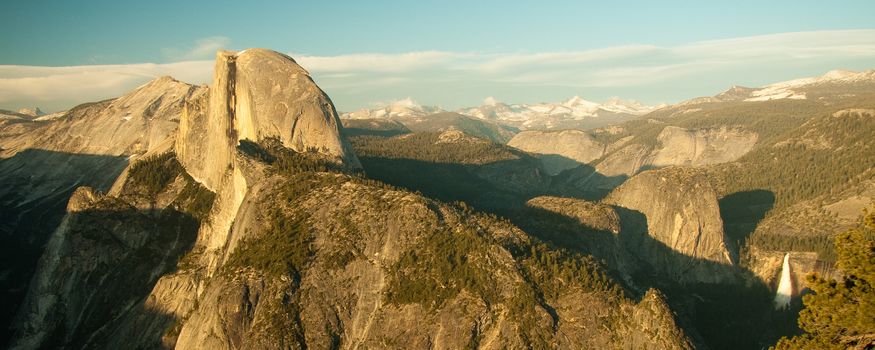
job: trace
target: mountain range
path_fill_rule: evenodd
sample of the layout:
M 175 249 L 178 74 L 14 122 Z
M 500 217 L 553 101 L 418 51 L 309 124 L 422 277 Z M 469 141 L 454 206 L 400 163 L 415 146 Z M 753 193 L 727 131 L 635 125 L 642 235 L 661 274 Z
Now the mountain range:
M 81 104 L 67 111 L 42 116 L 37 108 L 0 114 L 0 234 L 2 238 L 2 342 L 15 349 L 58 348 L 168 348 L 191 349 L 284 348 L 544 348 L 749 349 L 767 347 L 782 336 L 795 334 L 801 294 L 809 293 L 804 274 L 841 277 L 830 237 L 855 225 L 875 197 L 875 75 L 843 71 L 755 88 L 735 87 L 716 95 L 653 108 L 614 99 L 599 104 L 575 97 L 561 103 L 505 104 L 488 98 L 482 106 L 451 111 L 421 106 L 409 99 L 376 108 L 339 115 L 329 97 L 291 57 L 265 49 L 217 52 L 211 85 L 199 87 L 167 77 L 158 78 L 118 98 Z M 772 300 L 785 264 L 792 278 L 790 310 L 775 310 Z
M 635 101 L 626 101 L 616 98 L 600 103 L 588 101 L 577 95 L 565 101 L 556 103 L 520 104 L 507 104 L 490 97 L 486 98 L 481 106 L 458 109 L 455 113 L 483 120 L 494 121 L 504 125 L 520 129 L 557 129 L 609 124 L 645 114 L 657 108 L 645 106 Z M 409 97 L 372 108 L 342 114 L 341 119 L 394 119 L 419 118 L 448 111 L 436 106 L 422 106 Z

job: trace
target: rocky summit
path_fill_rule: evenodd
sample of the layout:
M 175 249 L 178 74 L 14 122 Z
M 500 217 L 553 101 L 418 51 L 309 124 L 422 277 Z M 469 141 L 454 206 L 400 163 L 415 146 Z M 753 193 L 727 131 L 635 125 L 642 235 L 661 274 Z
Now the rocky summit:
M 217 53 L 212 85 L 208 96 L 187 103 L 180 119 L 176 148 L 179 159 L 189 173 L 212 190 L 216 190 L 232 160 L 233 149 L 240 140 L 258 141 L 265 138 L 277 137 L 285 147 L 304 152 L 314 151 L 335 158 L 337 162 L 350 167 L 361 167 L 350 147 L 340 136 L 341 126 L 331 100 L 313 81 L 307 72 L 288 56 L 265 49 L 250 49 L 240 52 L 221 51 Z

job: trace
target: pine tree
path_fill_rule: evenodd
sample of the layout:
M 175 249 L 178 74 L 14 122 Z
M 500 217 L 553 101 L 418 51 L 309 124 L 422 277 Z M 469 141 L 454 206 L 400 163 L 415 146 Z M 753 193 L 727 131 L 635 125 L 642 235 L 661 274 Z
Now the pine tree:
M 853 229 L 837 235 L 835 239 L 835 247 L 838 258 L 837 265 L 842 271 L 844 275 L 841 280 L 825 279 L 813 274 L 808 276 L 807 281 L 813 293 L 803 297 L 804 308 L 799 315 L 799 327 L 807 333 L 791 338 L 782 338 L 774 348 L 781 349 L 875 349 L 875 240 L 872 235 L 875 230 L 875 209 L 866 215 L 861 228 Z

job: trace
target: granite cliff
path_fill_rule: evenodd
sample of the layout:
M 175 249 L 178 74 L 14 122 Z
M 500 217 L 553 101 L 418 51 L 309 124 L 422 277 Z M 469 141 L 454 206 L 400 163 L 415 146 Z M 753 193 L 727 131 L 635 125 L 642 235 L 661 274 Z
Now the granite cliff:
M 693 169 L 672 167 L 663 169 L 647 171 L 633 177 L 612 192 L 604 201 L 622 209 L 620 213 L 628 224 L 625 228 L 623 243 L 628 250 L 659 272 L 668 275 L 671 279 L 683 283 L 705 282 L 710 283 L 729 281 L 734 276 L 726 273 L 727 268 L 735 264 L 736 260 L 732 255 L 724 233 L 716 191 L 703 172 Z

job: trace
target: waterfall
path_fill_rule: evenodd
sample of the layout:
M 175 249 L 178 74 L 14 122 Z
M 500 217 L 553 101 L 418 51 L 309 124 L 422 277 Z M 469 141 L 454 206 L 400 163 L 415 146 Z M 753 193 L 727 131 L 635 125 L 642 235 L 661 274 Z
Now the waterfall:
M 793 290 L 789 260 L 789 253 L 786 253 L 784 258 L 781 276 L 774 300 L 775 309 L 785 309 L 789 307 Z

